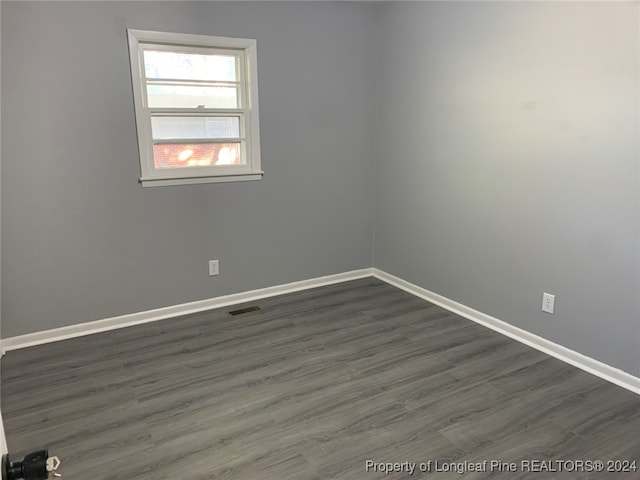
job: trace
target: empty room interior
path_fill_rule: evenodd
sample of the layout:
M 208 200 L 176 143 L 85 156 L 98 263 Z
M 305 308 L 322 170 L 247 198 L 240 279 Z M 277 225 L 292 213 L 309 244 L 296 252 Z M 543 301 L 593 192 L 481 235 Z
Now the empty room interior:
M 66 479 L 450 479 L 640 479 L 640 3 L 636 1 L 339 1 L 188 1 L 30 2 L 0 1 L 1 101 L 1 400 L 2 480 L 62 477 Z M 51 457 L 38 460 L 41 475 L 25 472 L 29 453 L 43 449 Z

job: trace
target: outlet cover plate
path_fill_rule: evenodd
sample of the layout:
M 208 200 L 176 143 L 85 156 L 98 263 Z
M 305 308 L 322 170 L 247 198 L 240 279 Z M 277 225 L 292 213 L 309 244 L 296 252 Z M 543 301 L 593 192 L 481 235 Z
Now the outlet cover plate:
M 555 295 L 547 293 L 543 293 L 542 310 L 543 312 L 551 314 L 554 314 L 555 302 Z
M 214 276 L 219 275 L 219 261 L 217 260 L 211 260 L 208 262 L 209 270 L 209 276 Z

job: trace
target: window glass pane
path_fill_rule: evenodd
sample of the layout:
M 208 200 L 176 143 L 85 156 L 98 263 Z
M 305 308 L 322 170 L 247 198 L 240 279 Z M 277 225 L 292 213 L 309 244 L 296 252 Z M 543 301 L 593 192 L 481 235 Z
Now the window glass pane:
M 242 158 L 241 151 L 240 142 L 228 142 L 230 143 L 196 144 L 157 144 L 153 146 L 155 168 L 180 168 L 198 166 L 203 166 L 244 165 L 246 161 Z
M 240 121 L 239 117 L 207 117 L 203 116 L 189 117 L 165 116 L 151 117 L 153 139 L 179 139 L 196 138 L 201 139 L 210 138 L 214 139 L 225 138 L 236 138 L 240 137 Z
M 200 86 L 178 85 L 147 85 L 148 105 L 153 108 L 170 108 L 174 107 L 185 108 L 194 108 L 198 107 L 211 108 L 238 108 L 238 93 L 236 87 L 220 87 Z
M 193 80 L 228 81 L 236 81 L 236 55 L 210 55 L 148 50 L 144 50 L 145 73 L 147 78 L 159 78 Z

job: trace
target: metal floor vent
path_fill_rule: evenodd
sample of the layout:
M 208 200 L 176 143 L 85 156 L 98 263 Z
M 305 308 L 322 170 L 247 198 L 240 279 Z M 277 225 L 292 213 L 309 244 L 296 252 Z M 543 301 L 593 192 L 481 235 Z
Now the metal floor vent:
M 256 306 L 252 306 L 244 308 L 235 310 L 233 310 L 228 312 L 229 314 L 234 316 L 243 314 L 256 311 L 261 311 L 260 307 Z

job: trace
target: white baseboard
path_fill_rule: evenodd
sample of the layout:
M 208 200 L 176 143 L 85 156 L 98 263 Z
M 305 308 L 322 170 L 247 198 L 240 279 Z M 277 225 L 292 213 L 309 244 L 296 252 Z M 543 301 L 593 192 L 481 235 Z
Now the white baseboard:
M 259 289 L 181 304 L 89 322 L 37 332 L 2 339 L 1 344 L 3 352 L 72 338 L 160 320 L 253 301 L 260 299 L 314 288 L 372 276 L 372 268 L 362 269 Z
M 1 413 L 0 414 L 0 455 L 8 454 L 8 450 L 7 446 L 5 433 Z
M 423 288 L 378 269 L 373 268 L 373 276 L 383 281 L 477 323 L 574 366 L 635 393 L 640 395 L 640 378 L 613 367 L 546 339 L 509 324 L 505 322 Z

